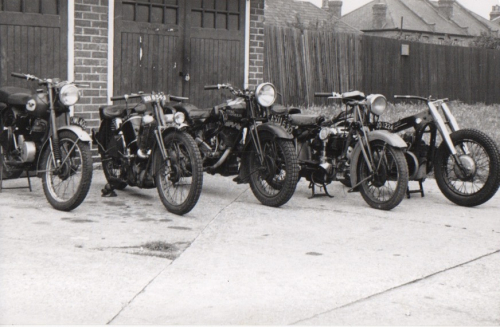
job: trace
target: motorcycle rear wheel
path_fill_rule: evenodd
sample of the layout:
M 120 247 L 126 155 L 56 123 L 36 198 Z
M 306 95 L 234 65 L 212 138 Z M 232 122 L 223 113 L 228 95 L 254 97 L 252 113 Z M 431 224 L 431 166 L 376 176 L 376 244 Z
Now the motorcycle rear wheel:
M 76 135 L 68 131 L 59 132 L 59 139 L 62 164 L 58 173 L 54 171 L 56 167 L 53 153 L 49 146 L 45 149 L 41 159 L 43 173 L 42 178 L 43 190 L 48 201 L 55 209 L 63 211 L 71 211 L 80 205 L 85 198 L 89 190 L 92 178 L 92 159 L 90 145 L 78 139 Z
M 265 166 L 261 165 L 258 154 L 254 148 L 248 153 L 247 162 L 250 174 L 250 179 L 249 181 L 252 192 L 259 201 L 266 206 L 277 207 L 281 206 L 287 202 L 294 194 L 299 177 L 299 167 L 294 146 L 293 141 L 276 138 L 272 135 L 265 133 L 260 136 L 261 145 L 265 159 Z
M 2 160 L 3 164 L 2 170 L 3 169 L 2 173 L 2 177 L 4 180 L 9 179 L 15 179 L 19 178 L 22 174 L 24 170 L 21 168 L 16 167 L 8 165 L 5 161 L 10 159 L 10 155 L 6 155 L 6 152 L 2 145 L 3 162 Z
M 158 146 L 154 154 L 155 166 L 155 182 L 161 201 L 168 211 L 178 215 L 186 214 L 194 208 L 200 196 L 203 182 L 203 169 L 201 155 L 198 146 L 192 137 L 185 132 L 179 132 L 175 131 L 169 133 L 164 136 L 164 143 L 168 158 L 165 162 Z
M 403 200 L 407 190 L 408 184 L 408 169 L 406 160 L 404 154 L 401 149 L 392 147 L 381 141 L 374 141 L 370 143 L 371 151 L 374 163 L 374 169 L 375 173 L 372 178 L 368 178 L 370 175 L 367 164 L 361 153 L 356 169 L 358 176 L 358 182 L 367 179 L 358 186 L 359 190 L 363 198 L 371 207 L 382 210 L 390 210 L 397 206 Z
M 449 150 L 445 141 L 439 146 L 435 163 L 435 177 L 439 188 L 446 198 L 458 205 L 462 206 L 471 207 L 483 204 L 494 196 L 500 185 L 500 156 L 498 148 L 494 141 L 488 136 L 479 130 L 469 129 L 465 129 L 454 132 L 450 135 L 461 161 L 465 167 L 471 170 L 471 174 L 467 176 L 460 170 Z

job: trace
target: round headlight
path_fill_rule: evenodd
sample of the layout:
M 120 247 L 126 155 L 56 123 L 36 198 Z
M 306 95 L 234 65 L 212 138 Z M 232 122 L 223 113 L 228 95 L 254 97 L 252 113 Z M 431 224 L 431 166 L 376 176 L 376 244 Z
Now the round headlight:
M 322 128 L 319 134 L 319 138 L 322 140 L 326 140 L 330 134 L 330 128 Z
M 75 104 L 76 104 L 79 99 L 80 93 L 79 95 L 79 90 L 76 86 L 71 84 L 68 84 L 63 86 L 60 90 L 59 95 L 60 101 L 66 106 L 71 106 Z
M 179 124 L 183 124 L 185 121 L 185 117 L 184 113 L 180 112 L 176 112 L 174 116 L 175 123 Z
M 273 84 L 269 83 L 263 83 L 258 86 L 255 92 L 255 95 L 258 102 L 261 106 L 265 107 L 269 107 L 273 105 L 276 99 L 276 90 Z
M 386 97 L 380 94 L 372 94 L 366 97 L 369 103 L 371 112 L 376 115 L 381 115 L 385 110 L 387 106 L 387 102 Z

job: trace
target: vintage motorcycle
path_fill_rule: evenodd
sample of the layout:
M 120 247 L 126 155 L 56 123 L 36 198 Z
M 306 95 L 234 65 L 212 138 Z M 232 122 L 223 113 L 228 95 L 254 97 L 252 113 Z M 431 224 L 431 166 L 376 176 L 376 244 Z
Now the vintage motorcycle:
M 281 126 L 268 122 L 267 112 L 276 100 L 276 89 L 271 83 L 263 83 L 258 86 L 255 91 L 237 89 L 228 84 L 222 84 L 205 86 L 205 90 L 229 90 L 236 98 L 209 109 L 199 109 L 192 105 L 183 103 L 173 106 L 170 110 L 184 113 L 190 126 L 189 131 L 194 137 L 200 148 L 205 169 L 209 174 L 220 174 L 224 176 L 239 175 L 233 180 L 239 183 L 249 183 L 252 191 L 256 198 L 264 205 L 278 207 L 286 203 L 293 196 L 298 178 L 298 164 L 293 142 L 293 136 L 285 131 Z
M 385 210 L 393 209 L 403 200 L 408 183 L 408 170 L 403 151 L 407 145 L 399 136 L 388 132 L 371 130 L 370 126 L 377 121 L 386 108 L 387 102 L 384 96 L 377 94 L 366 96 L 362 92 L 354 91 L 341 94 L 335 93 L 315 93 L 315 97 L 327 97 L 331 99 L 340 99 L 345 105 L 345 110 L 329 120 L 324 115 L 309 115 L 301 114 L 299 109 L 273 108 L 271 115 L 271 120 L 283 126 L 295 136 L 300 167 L 300 176 L 311 182 L 309 186 L 312 190 L 312 197 L 319 195 L 315 193 L 315 185 L 324 190 L 324 195 L 332 197 L 328 192 L 327 185 L 334 181 L 339 181 L 350 188 L 350 192 L 359 191 L 366 202 L 373 208 Z
M 79 206 L 87 195 L 92 180 L 92 159 L 90 147 L 91 137 L 85 132 L 86 124 L 82 118 L 69 116 L 70 107 L 79 101 L 80 92 L 77 84 L 57 79 L 43 79 L 30 74 L 12 73 L 13 77 L 21 78 L 37 82 L 45 88 L 34 93 L 28 89 L 10 86 L 0 87 L 0 154 L 2 161 L 2 178 L 17 178 L 24 172 L 35 171 L 38 176 L 42 178 L 44 194 L 51 205 L 56 209 L 64 211 L 69 211 Z
M 154 92 L 150 94 L 142 93 L 112 97 L 111 101 L 125 100 L 125 104 L 104 106 L 99 109 L 101 122 L 98 132 L 93 131 L 93 137 L 101 157 L 103 170 L 108 183 L 102 191 L 104 196 L 116 196 L 115 189 L 122 190 L 128 185 L 143 188 L 157 188 L 161 201 L 168 211 L 180 215 L 187 213 L 195 206 L 201 194 L 203 173 L 201 157 L 197 144 L 190 135 L 186 132 L 185 117 L 183 113 L 165 114 L 163 107 L 171 101 L 181 101 L 187 98 L 184 98 Z M 131 103 L 127 100 L 141 98 L 141 102 Z
M 399 120 L 393 123 L 381 122 L 376 127 L 381 130 L 388 130 L 394 133 L 398 133 L 413 127 L 413 131 L 404 132 L 403 138 L 408 145 L 408 150 L 405 155 L 408 163 L 410 180 L 419 182 L 419 190 L 407 190 L 408 197 L 413 193 L 419 193 L 424 196 L 423 182 L 429 173 L 434 169 L 434 175 L 438 186 L 443 194 L 451 201 L 458 205 L 470 207 L 483 204 L 494 196 L 500 185 L 500 157 L 497 145 L 491 138 L 479 130 L 471 129 L 461 129 L 447 104 L 448 99 L 434 99 L 408 95 L 402 96 L 396 95 L 395 99 L 417 100 L 426 102 L 428 109 L 414 115 Z M 439 146 L 438 142 L 438 132 L 442 142 Z M 443 117 L 440 113 L 439 109 L 443 111 Z

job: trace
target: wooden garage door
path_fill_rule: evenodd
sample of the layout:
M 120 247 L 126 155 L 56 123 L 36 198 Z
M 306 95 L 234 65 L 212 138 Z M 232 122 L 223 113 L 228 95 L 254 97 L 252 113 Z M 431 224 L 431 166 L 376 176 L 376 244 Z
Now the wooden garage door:
M 244 77 L 244 52 L 245 0 L 171 0 L 129 1 L 124 0 L 116 3 L 115 14 L 114 94 L 120 94 L 141 91 L 162 91 L 166 93 L 188 96 L 191 102 L 201 107 L 208 107 L 220 100 L 221 95 L 217 92 L 203 91 L 203 85 L 218 83 L 231 83 L 239 87 L 243 87 Z
M 10 76 L 11 72 L 29 73 L 41 77 L 67 79 L 67 1 L 57 0 L 0 0 L 0 86 L 9 85 L 37 88 L 38 86 Z

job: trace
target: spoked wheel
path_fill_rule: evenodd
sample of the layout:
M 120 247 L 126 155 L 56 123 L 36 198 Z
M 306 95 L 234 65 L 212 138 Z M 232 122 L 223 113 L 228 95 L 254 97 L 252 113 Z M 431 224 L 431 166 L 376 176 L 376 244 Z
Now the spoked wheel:
M 92 176 L 92 158 L 89 144 L 79 140 L 75 134 L 67 131 L 64 131 L 59 134 L 60 151 L 62 164 L 58 167 L 56 164 L 53 154 L 49 146 L 44 152 L 42 156 L 42 180 L 44 192 L 48 201 L 56 210 L 69 211 L 74 209 L 82 203 L 86 196 L 90 187 Z
M 274 207 L 278 207 L 286 203 L 293 195 L 297 184 L 298 178 L 299 168 L 293 143 L 291 140 L 278 139 L 267 133 L 260 136 L 261 145 L 264 157 L 264 163 L 262 166 L 256 149 L 252 149 L 248 156 L 248 165 L 250 173 L 250 185 L 253 193 L 260 202 L 265 205 Z
M 2 166 L 2 178 L 5 179 L 15 179 L 20 177 L 23 172 L 23 169 L 18 167 L 14 167 L 7 164 L 6 161 L 12 160 L 13 159 L 10 155 L 6 154 L 5 150 L 2 145 L 0 156 L 1 155 L 3 155 Z
M 196 143 L 192 137 L 185 132 L 172 132 L 163 137 L 168 159 L 164 162 L 162 154 L 158 147 L 155 153 L 155 181 L 160 198 L 167 210 L 178 215 L 182 215 L 191 211 L 196 204 L 200 196 L 202 187 L 203 177 L 203 170 L 201 156 Z
M 124 173 L 122 164 L 121 159 L 113 156 L 111 156 L 104 152 L 104 150 L 101 150 L 101 160 L 104 174 L 108 182 L 114 189 L 121 190 L 125 189 L 128 185 L 125 178 L 123 177 Z M 123 146 L 120 139 L 112 140 L 111 139 L 117 136 L 110 134 L 106 143 L 109 146 L 116 146 L 117 148 L 114 152 L 113 149 L 106 149 L 106 152 L 120 153 L 124 153 Z
M 373 159 L 373 168 L 374 170 L 372 178 L 367 164 L 362 154 L 361 154 L 357 165 L 358 181 L 363 181 L 359 187 L 360 192 L 365 201 L 373 208 L 384 210 L 390 210 L 397 206 L 403 199 L 408 185 L 408 170 L 407 163 L 402 150 L 388 146 L 385 142 L 375 141 L 370 143 L 371 151 L 371 156 Z
M 458 205 L 470 207 L 479 205 L 484 203 L 494 196 L 498 189 L 500 184 L 500 156 L 497 146 L 493 140 L 481 131 L 470 129 L 463 129 L 455 132 L 451 134 L 451 138 L 455 146 L 458 158 L 464 169 L 462 170 L 456 162 L 446 143 L 443 142 L 438 149 L 435 165 L 435 175 L 436 181 L 442 193 L 451 201 Z

